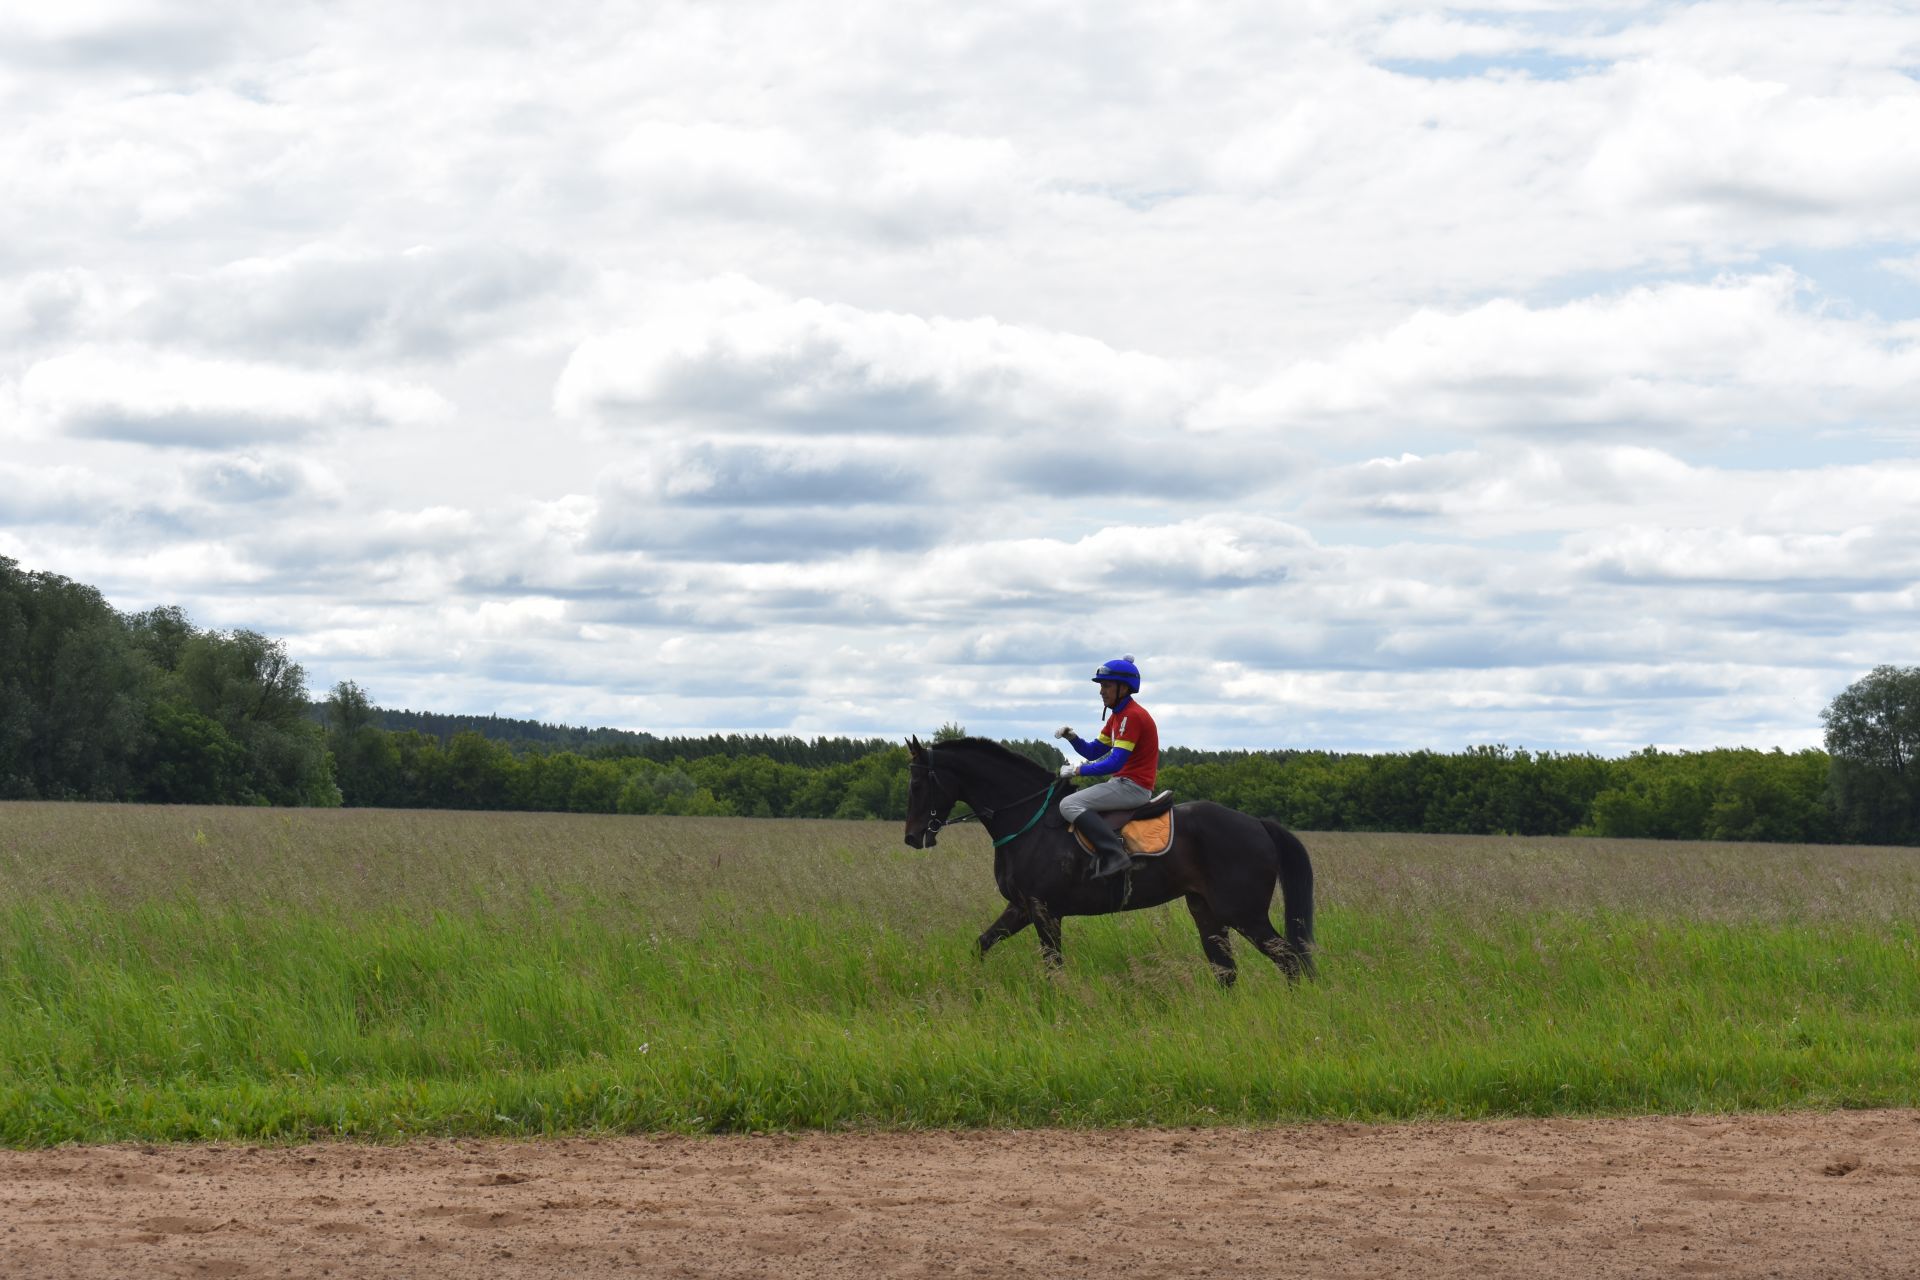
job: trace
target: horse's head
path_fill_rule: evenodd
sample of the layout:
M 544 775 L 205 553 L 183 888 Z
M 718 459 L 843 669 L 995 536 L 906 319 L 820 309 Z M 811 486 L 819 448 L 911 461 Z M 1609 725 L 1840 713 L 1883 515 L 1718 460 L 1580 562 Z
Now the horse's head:
M 952 789 L 953 779 L 935 770 L 931 751 L 918 742 L 917 735 L 909 739 L 909 784 L 904 842 L 914 849 L 932 848 L 937 842 L 937 832 L 946 822 L 960 796 Z

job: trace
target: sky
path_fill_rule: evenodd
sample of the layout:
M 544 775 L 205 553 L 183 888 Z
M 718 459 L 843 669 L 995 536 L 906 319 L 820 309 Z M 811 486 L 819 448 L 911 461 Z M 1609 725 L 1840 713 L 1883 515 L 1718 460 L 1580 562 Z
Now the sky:
M 1372 0 L 695 3 L 73 0 L 0 12 L 0 555 L 96 586 L 121 610 L 180 604 L 199 625 L 282 637 L 316 695 L 351 679 L 382 705 L 679 733 L 727 731 L 899 737 L 952 723 L 1003 738 L 1098 727 L 1094 666 L 1131 654 L 1165 743 L 1215 748 L 1630 750 L 1818 746 L 1825 703 L 1876 664 L 1920 662 L 1920 5 L 1859 3 L 1486 3 L 1470 9 Z

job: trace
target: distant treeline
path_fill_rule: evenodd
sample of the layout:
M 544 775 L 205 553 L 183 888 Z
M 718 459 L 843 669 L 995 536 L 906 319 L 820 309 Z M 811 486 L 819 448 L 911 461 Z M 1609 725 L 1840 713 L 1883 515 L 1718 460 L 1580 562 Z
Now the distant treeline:
M 1780 752 L 1739 749 L 1665 753 L 1651 748 L 1623 758 L 1530 752 L 1489 745 L 1457 753 L 1342 755 L 1317 752 L 1248 753 L 1223 760 L 1163 767 L 1160 785 L 1279 820 L 1298 829 L 1528 835 L 1587 835 L 1683 839 L 1824 842 L 1855 837 L 1827 802 L 1830 759 L 1825 751 Z
M 1309 752 L 1193 752 L 1206 762 L 1164 765 L 1159 784 L 1186 799 L 1210 799 L 1302 829 L 1476 834 L 1593 835 L 1686 839 L 1823 842 L 1866 835 L 1847 831 L 1827 802 L 1829 759 L 1823 751 L 1646 751 L 1620 759 L 1483 748 L 1463 752 L 1368 755 Z M 582 812 L 905 819 L 908 753 L 891 744 L 844 763 L 806 766 L 750 752 L 671 758 L 520 752 L 468 730 L 445 744 L 417 732 L 391 733 L 350 716 L 329 734 L 345 803 L 398 807 L 531 809 Z M 1053 751 L 1046 743 L 1009 743 L 1029 755 Z
M 894 747 L 844 762 L 807 766 L 752 753 L 659 759 L 640 755 L 585 755 L 570 751 L 520 752 L 471 730 L 457 733 L 446 743 L 416 731 L 393 732 L 369 725 L 328 733 L 337 775 L 346 804 L 406 808 L 502 809 L 601 813 L 865 818 L 905 816 L 906 751 Z
M 612 813 L 904 819 L 908 754 L 892 740 L 733 734 L 680 738 L 501 718 L 383 710 L 348 681 L 316 705 L 282 643 L 250 631 L 198 630 L 177 607 L 121 615 L 92 588 L 0 558 L 0 798 L 536 810 Z M 1825 712 L 1835 756 L 1823 751 L 1645 751 L 1619 759 L 1483 747 L 1456 753 L 1341 754 L 1312 751 L 1164 751 L 1160 784 L 1187 799 L 1210 799 L 1305 830 L 1609 836 L 1758 841 L 1920 843 L 1920 670 L 1884 667 L 1848 689 Z M 1060 759 L 1053 743 L 1035 739 L 1007 744 L 1044 764 Z
M 728 734 L 662 737 L 648 732 L 614 728 L 569 726 L 493 715 L 464 715 L 373 707 L 373 723 L 386 731 L 418 733 L 447 745 L 456 734 L 470 731 L 519 753 L 571 752 L 591 758 L 641 758 L 662 761 L 696 759 L 711 756 L 759 755 L 783 763 L 813 767 L 848 763 L 899 744 L 887 739 Z M 317 724 L 327 724 L 328 704 L 321 701 L 310 705 L 309 715 Z

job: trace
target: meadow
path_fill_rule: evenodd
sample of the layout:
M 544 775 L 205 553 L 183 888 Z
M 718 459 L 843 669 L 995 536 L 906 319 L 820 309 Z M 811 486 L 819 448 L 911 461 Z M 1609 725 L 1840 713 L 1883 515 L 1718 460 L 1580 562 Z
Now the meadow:
M 1218 990 L 1180 906 L 1066 923 L 1066 968 L 1044 972 L 1029 931 L 977 960 L 973 939 L 1000 909 L 984 835 L 956 827 L 931 851 L 906 849 L 898 823 L 538 814 L 0 803 L 0 1144 L 98 1141 L 996 1126 L 1165 1125 L 1920 1105 L 1920 850 L 1550 838 L 1305 834 L 1319 877 L 1319 980 L 1292 988 L 1242 942 L 1240 986 Z

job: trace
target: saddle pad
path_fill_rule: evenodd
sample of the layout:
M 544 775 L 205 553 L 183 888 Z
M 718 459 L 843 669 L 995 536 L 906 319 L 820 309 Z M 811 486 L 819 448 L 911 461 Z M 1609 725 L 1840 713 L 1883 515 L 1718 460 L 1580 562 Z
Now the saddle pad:
M 1119 831 L 1128 854 L 1135 857 L 1155 857 L 1165 854 L 1170 848 L 1173 841 L 1173 810 L 1169 809 L 1156 816 L 1127 823 Z M 1072 833 L 1083 849 L 1092 854 L 1092 846 L 1076 828 Z
M 1160 856 L 1170 849 L 1173 839 L 1173 810 L 1169 809 L 1162 814 L 1149 818 L 1136 820 L 1125 825 L 1120 833 L 1130 854 L 1139 857 Z

